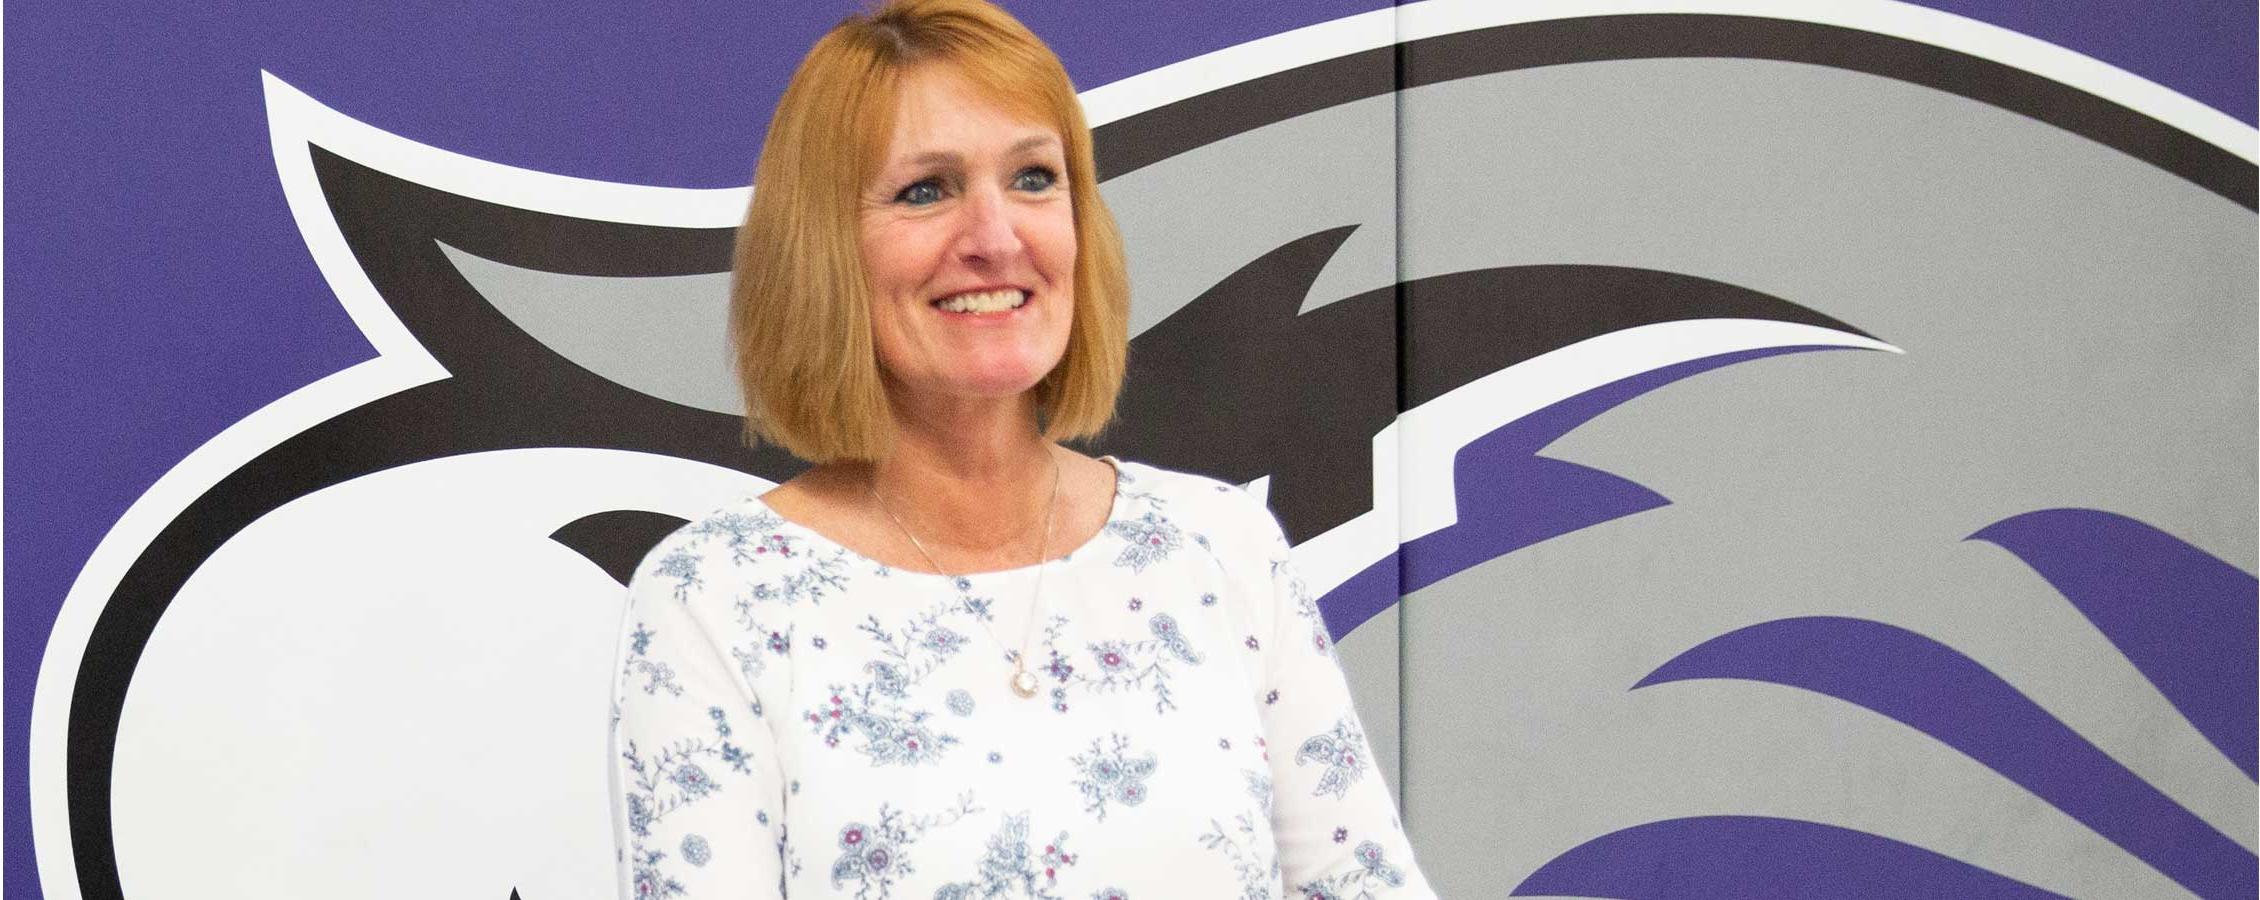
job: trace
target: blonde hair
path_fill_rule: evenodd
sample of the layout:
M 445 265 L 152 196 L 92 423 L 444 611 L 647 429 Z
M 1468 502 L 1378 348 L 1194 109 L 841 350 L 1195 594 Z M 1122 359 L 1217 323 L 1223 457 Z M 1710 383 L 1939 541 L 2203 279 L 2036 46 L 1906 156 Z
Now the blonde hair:
M 1001 9 L 980 0 L 901 0 L 842 22 L 818 41 L 798 67 L 775 111 L 755 174 L 752 201 L 736 239 L 729 328 L 738 378 L 746 399 L 746 440 L 773 443 L 812 463 L 881 459 L 892 445 L 895 425 L 873 347 L 871 300 L 861 260 L 857 214 L 859 193 L 884 160 L 904 74 L 919 65 L 945 65 L 993 101 L 1056 129 L 1062 137 L 1076 242 L 1071 330 L 1061 362 L 1034 388 L 1047 437 L 1057 440 L 1094 436 L 1111 420 L 1127 363 L 1128 282 L 1119 233 L 1097 190 L 1091 135 L 1072 84 L 1058 58 L 1028 29 Z

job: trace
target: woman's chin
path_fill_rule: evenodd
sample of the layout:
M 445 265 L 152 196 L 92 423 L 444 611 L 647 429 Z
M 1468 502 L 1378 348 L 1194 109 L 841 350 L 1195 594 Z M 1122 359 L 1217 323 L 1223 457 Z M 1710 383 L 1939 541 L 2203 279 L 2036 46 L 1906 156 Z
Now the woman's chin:
M 1021 398 L 1041 383 L 1044 372 L 1030 369 L 1019 369 L 1005 372 L 986 372 L 933 381 L 916 387 L 898 386 L 902 399 L 914 402 L 927 401 L 957 403 L 988 401 L 1003 402 Z

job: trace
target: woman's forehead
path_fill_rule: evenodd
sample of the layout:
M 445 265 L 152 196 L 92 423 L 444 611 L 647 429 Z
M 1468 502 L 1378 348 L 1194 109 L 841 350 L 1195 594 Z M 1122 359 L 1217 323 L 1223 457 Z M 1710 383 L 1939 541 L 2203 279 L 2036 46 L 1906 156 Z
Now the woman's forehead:
M 950 67 L 923 66 L 905 73 L 897 94 L 896 107 L 885 157 L 891 164 L 942 156 L 960 158 L 975 155 L 1033 152 L 1064 148 L 1062 136 L 1040 103 L 1024 96 L 1005 96 L 1003 91 L 985 88 Z

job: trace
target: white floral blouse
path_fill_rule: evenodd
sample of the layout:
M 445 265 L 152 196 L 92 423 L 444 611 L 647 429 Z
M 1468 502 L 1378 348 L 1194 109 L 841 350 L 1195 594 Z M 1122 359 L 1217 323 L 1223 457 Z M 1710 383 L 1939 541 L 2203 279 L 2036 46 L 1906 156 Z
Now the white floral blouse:
M 1245 492 L 1213 480 L 1118 462 L 1116 496 L 1105 528 L 1068 557 L 1046 564 L 1030 666 L 1043 685 L 1027 699 L 1009 685 L 1037 577 L 1035 567 L 955 578 L 886 568 L 745 498 L 679 530 L 654 548 L 633 578 L 615 689 L 611 771 L 623 898 L 855 897 L 859 900 L 1278 898 L 1430 898 L 1365 740 L 1317 608 L 1287 563 L 1287 546 L 1273 518 Z

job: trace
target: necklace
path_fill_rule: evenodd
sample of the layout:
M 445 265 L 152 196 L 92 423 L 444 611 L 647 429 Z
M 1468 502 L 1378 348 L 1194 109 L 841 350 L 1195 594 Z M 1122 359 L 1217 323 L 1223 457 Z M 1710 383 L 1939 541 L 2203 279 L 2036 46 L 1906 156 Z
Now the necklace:
M 1042 599 L 1042 585 L 1045 569 L 1045 553 L 1050 541 L 1053 519 L 1059 495 L 1061 475 L 1057 456 L 1048 452 L 1053 462 L 1053 482 L 1051 496 L 1047 506 L 1035 564 L 1037 570 L 1022 642 L 1018 649 L 1005 645 L 985 619 L 981 619 L 983 628 L 1000 647 L 1006 650 L 1015 668 L 1009 684 L 1014 693 L 1025 699 L 1034 697 L 1039 687 L 1038 677 L 1027 669 L 1028 648 L 1038 616 L 1037 602 Z M 937 573 L 958 582 L 960 578 L 941 565 L 887 505 L 876 489 L 876 482 L 874 477 L 867 485 L 874 502 Z

